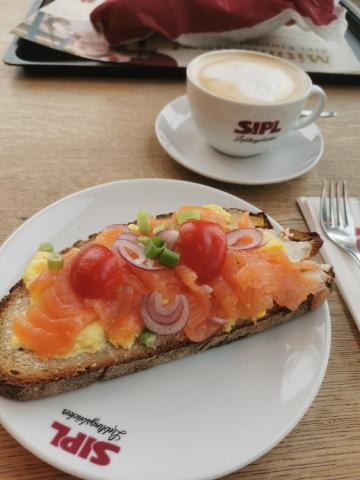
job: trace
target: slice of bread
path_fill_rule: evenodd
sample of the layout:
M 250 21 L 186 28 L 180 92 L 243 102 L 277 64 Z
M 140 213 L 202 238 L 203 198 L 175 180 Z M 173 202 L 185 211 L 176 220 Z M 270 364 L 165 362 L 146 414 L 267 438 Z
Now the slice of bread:
M 128 374 L 187 356 L 217 346 L 226 344 L 245 336 L 260 332 L 277 325 L 284 323 L 309 311 L 320 303 L 330 293 L 333 283 L 333 273 L 331 267 L 322 264 L 320 272 L 324 288 L 317 298 L 311 295 L 294 311 L 275 306 L 254 324 L 251 320 L 238 320 L 230 333 L 221 333 L 199 343 L 190 342 L 183 333 L 167 336 L 158 336 L 158 341 L 155 349 L 148 348 L 137 342 L 130 351 L 114 347 L 108 342 L 101 351 L 94 353 L 83 353 L 72 358 L 42 360 L 31 352 L 23 349 L 14 349 L 12 345 L 12 321 L 16 312 L 23 309 L 29 303 L 28 293 L 22 281 L 18 282 L 10 291 L 9 295 L 0 302 L 0 394 L 11 399 L 24 400 L 40 398 L 68 391 L 86 386 L 100 380 L 106 380 Z M 288 229 L 284 235 L 287 251 L 298 260 L 309 258 L 316 254 L 323 243 L 317 233 L 306 233 Z M 258 227 L 271 230 L 271 224 L 264 213 L 249 214 Z M 81 247 L 94 238 L 95 234 L 86 241 L 77 241 L 74 246 Z M 232 215 L 240 214 L 241 210 L 227 209 Z M 165 218 L 170 214 L 157 217 Z

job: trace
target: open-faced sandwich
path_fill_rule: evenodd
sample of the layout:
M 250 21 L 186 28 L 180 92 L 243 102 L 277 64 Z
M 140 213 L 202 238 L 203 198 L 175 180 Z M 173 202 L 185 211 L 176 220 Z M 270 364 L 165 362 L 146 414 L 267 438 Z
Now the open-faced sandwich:
M 22 279 L 0 303 L 0 394 L 19 400 L 35 399 L 85 386 L 97 381 L 114 378 L 227 343 L 288 321 L 320 305 L 329 295 L 333 281 L 332 268 L 308 259 L 318 252 L 322 242 L 317 234 L 273 229 L 266 215 L 208 205 L 204 207 L 191 206 L 179 208 L 174 213 L 152 217 L 145 211 L 138 211 L 136 222 L 126 225 L 112 225 L 60 253 L 55 253 L 51 244 L 43 243 L 29 262 Z

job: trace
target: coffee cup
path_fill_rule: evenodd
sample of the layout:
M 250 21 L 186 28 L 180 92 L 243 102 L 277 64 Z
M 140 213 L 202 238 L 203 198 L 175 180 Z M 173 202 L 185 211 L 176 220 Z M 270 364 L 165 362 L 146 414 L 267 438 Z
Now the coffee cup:
M 285 60 L 271 55 L 245 50 L 218 50 L 203 54 L 193 59 L 187 67 L 187 93 L 192 117 L 199 131 L 209 145 L 226 154 L 239 157 L 256 155 L 273 147 L 292 129 L 303 128 L 316 120 L 324 108 L 326 95 L 320 87 L 312 84 L 310 77 L 299 67 Z M 300 117 L 301 112 L 311 96 L 317 97 L 315 106 L 308 117 Z

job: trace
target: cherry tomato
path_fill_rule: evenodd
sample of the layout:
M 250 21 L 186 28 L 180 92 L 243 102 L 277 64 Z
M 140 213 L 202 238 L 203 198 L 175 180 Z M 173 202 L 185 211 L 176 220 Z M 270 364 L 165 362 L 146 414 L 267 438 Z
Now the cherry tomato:
M 187 221 L 182 224 L 180 228 L 180 244 L 181 262 L 192 269 L 197 273 L 199 283 L 206 283 L 215 277 L 221 272 L 225 259 L 227 248 L 227 238 L 221 226 L 216 223 L 199 220 Z
M 122 280 L 121 268 L 115 255 L 110 249 L 100 244 L 93 243 L 86 247 L 82 248 L 72 262 L 70 269 L 70 278 L 71 284 L 75 292 L 83 297 L 101 299 L 111 297 L 119 286 Z

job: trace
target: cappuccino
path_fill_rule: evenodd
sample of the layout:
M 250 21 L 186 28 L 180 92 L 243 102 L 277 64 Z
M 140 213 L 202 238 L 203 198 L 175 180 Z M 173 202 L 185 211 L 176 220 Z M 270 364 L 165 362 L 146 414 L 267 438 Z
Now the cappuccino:
M 209 56 L 205 56 L 197 63 L 193 65 L 192 74 L 194 79 L 199 86 L 210 93 L 225 99 L 248 104 L 263 105 L 279 104 L 296 101 L 307 95 L 311 85 L 306 75 L 298 67 L 274 57 L 243 51 L 238 53 L 230 52 L 221 52 Z
M 279 58 L 256 52 L 241 50 L 220 50 L 205 53 L 193 59 L 187 67 L 187 94 L 192 118 L 198 130 L 208 144 L 225 154 L 240 157 L 252 156 L 272 148 L 293 129 L 300 129 L 314 122 L 324 108 L 326 96 L 321 88 L 312 84 L 310 77 L 299 67 Z M 300 115 L 310 96 L 316 96 L 317 100 L 309 116 L 304 117 Z

